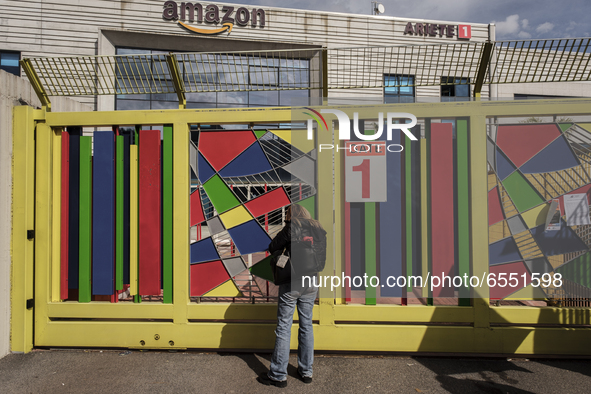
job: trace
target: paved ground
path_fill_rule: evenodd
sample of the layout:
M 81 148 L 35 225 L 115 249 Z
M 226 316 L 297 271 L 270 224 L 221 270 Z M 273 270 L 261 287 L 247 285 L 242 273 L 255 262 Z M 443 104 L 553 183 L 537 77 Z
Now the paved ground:
M 255 380 L 258 373 L 267 371 L 270 354 L 225 354 L 190 352 L 124 351 L 40 350 L 24 355 L 10 355 L 0 360 L 0 393 L 7 393 L 270 393 L 406 393 L 589 393 L 591 389 L 591 360 L 560 360 L 492 359 L 368 356 L 316 355 L 314 383 L 307 385 L 296 379 L 295 359 L 293 355 L 290 363 L 288 387 L 284 389 L 263 386 Z

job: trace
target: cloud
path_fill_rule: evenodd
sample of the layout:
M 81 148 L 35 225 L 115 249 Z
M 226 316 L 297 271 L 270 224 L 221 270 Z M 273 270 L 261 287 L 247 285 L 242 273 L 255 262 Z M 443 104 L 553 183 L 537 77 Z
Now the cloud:
M 531 38 L 531 34 L 527 32 L 523 31 L 520 31 L 517 35 L 517 37 L 523 39 L 527 39 Z
M 496 23 L 497 30 L 500 35 L 512 34 L 516 34 L 520 29 L 519 17 L 518 13 L 507 17 L 505 21 Z
M 529 27 L 529 23 L 528 19 L 522 19 L 521 24 L 523 29 L 527 29 Z
M 549 22 L 545 22 L 545 23 L 539 25 L 536 29 L 537 32 L 543 34 L 550 32 L 554 28 L 554 24 Z

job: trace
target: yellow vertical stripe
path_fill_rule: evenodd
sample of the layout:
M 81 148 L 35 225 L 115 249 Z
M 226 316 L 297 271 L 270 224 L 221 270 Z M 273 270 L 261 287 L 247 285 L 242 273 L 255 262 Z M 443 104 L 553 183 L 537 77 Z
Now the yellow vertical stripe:
M 318 152 L 317 166 L 317 218 L 327 232 L 327 244 L 325 269 L 321 273 L 322 276 L 329 275 L 333 275 L 335 264 L 335 236 L 333 218 L 333 149 L 325 152 Z M 318 295 L 319 299 L 319 321 L 320 325 L 330 325 L 334 324 L 334 294 L 329 287 L 320 287 Z M 337 132 L 336 130 L 319 130 L 317 134 L 317 140 L 318 146 L 321 144 L 333 144 L 333 134 Z
M 51 302 L 59 302 L 61 299 L 60 289 L 61 291 L 61 278 L 60 274 L 61 268 L 61 214 L 61 140 L 62 130 L 57 130 L 52 133 L 53 140 L 52 159 L 53 172 L 52 195 L 52 254 L 51 277 Z
M 469 141 L 470 159 L 470 181 L 471 237 L 472 241 L 471 250 L 472 275 L 480 277 L 488 272 L 489 266 L 488 248 L 489 244 L 488 235 L 488 194 L 487 179 L 488 167 L 486 152 L 487 148 L 486 117 L 479 115 L 470 117 L 470 137 Z M 478 287 L 472 287 L 473 297 L 472 304 L 475 309 L 474 318 L 474 328 L 490 329 L 490 321 L 489 287 L 486 280 Z
M 34 228 L 34 166 L 35 162 L 34 151 L 34 140 L 35 126 L 33 118 L 33 108 L 26 106 L 18 106 L 13 109 L 13 158 L 12 177 L 13 181 L 12 200 L 12 225 L 11 248 L 12 253 L 11 292 L 11 328 L 10 342 L 11 352 L 29 352 L 33 346 L 33 309 L 26 309 L 26 300 L 33 298 L 33 281 L 34 241 L 27 239 L 27 230 Z
M 175 324 L 188 324 L 187 311 L 187 305 L 189 301 L 189 271 L 190 249 L 190 182 L 189 159 L 190 129 L 188 123 L 174 123 L 173 128 L 173 172 L 175 177 L 173 186 L 173 295 L 174 315 L 173 319 Z
M 335 250 L 335 264 L 334 275 L 341 277 L 345 271 L 344 234 L 345 236 L 344 225 L 344 154 L 344 150 L 334 154 L 334 176 L 335 180 L 334 195 L 334 207 L 335 217 L 334 222 L 335 234 L 334 238 Z M 336 289 L 335 300 L 335 304 L 345 304 L 346 294 L 344 284 Z
M 47 123 L 38 123 L 36 127 L 35 188 L 35 232 L 34 236 L 35 246 L 35 268 L 34 272 L 35 282 L 34 312 L 35 327 L 40 327 L 48 321 L 47 308 L 48 302 L 51 298 L 51 287 L 52 233 L 52 207 L 53 183 L 52 162 L 51 158 L 52 152 L 53 132 Z M 34 335 L 34 343 L 39 343 L 38 338 L 43 335 L 43 331 L 35 328 Z
M 134 295 L 138 294 L 138 212 L 138 145 L 130 145 L 130 211 L 130 258 L 129 262 L 130 266 L 130 295 Z

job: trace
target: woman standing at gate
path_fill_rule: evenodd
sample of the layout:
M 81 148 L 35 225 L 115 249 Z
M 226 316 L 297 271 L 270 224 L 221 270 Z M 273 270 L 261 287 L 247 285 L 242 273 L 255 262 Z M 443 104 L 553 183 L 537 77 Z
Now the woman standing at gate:
M 314 303 L 317 296 L 317 288 L 308 283 L 305 287 L 300 279 L 292 278 L 290 282 L 279 285 L 276 337 L 275 345 L 270 367 L 269 373 L 260 375 L 258 379 L 262 384 L 280 387 L 287 387 L 287 368 L 289 360 L 291 329 L 294 311 L 297 305 L 299 320 L 297 361 L 298 359 L 298 374 L 303 383 L 312 383 L 313 350 L 314 346 L 312 315 Z M 316 259 L 323 267 L 326 256 L 326 232 L 318 221 L 314 220 L 306 209 L 299 205 L 295 204 L 289 207 L 286 214 L 286 225 L 274 238 L 268 248 L 271 253 L 286 250 L 291 254 L 292 235 L 296 241 L 304 241 L 312 243 Z M 297 273 L 298 261 L 291 261 L 292 266 Z

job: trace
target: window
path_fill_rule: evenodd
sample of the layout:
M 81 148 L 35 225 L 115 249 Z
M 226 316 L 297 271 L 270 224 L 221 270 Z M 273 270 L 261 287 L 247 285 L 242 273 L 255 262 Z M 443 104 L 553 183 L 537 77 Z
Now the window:
M 20 67 L 19 63 L 20 59 L 20 52 L 16 52 L 0 51 L 0 69 L 20 77 Z
M 408 75 L 390 75 L 386 74 L 384 77 L 384 103 L 408 103 L 414 101 L 415 91 L 415 80 L 414 76 Z
M 256 56 L 248 57 L 241 57 L 218 54 L 211 54 L 203 61 L 198 62 L 194 60 L 183 62 L 179 65 L 186 86 L 191 87 L 203 84 L 213 89 L 238 90 L 221 92 L 186 93 L 187 108 L 208 108 L 292 105 L 292 99 L 309 98 L 309 89 L 287 90 L 281 88 L 308 88 L 310 83 L 308 59 L 270 59 Z M 177 94 L 145 94 L 125 95 L 121 94 L 116 96 L 116 110 L 158 109 L 178 108 Z M 150 69 L 157 75 L 167 74 L 167 66 L 158 60 L 152 60 L 153 65 L 139 64 L 143 67 L 129 67 L 121 59 L 118 67 L 120 75 L 131 74 L 131 77 L 141 79 L 147 84 L 153 83 L 140 72 L 133 70 Z M 117 55 L 162 54 L 169 52 L 145 49 L 116 48 Z M 125 87 L 125 79 L 119 78 L 118 83 Z M 171 81 L 160 79 L 156 83 L 172 83 Z M 250 87 L 254 91 L 247 91 Z
M 441 77 L 441 101 L 460 101 L 469 100 L 470 95 L 470 91 L 469 78 L 449 77 Z

